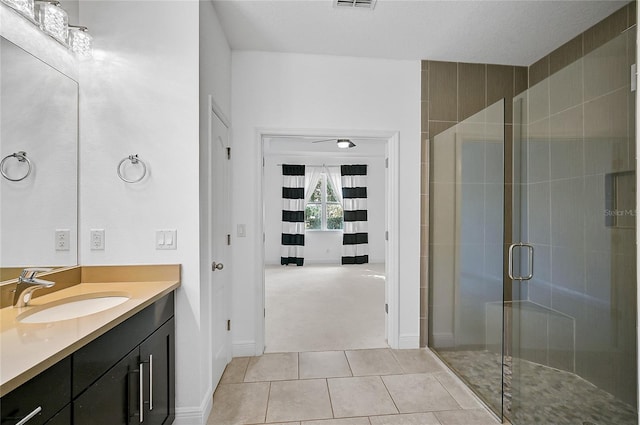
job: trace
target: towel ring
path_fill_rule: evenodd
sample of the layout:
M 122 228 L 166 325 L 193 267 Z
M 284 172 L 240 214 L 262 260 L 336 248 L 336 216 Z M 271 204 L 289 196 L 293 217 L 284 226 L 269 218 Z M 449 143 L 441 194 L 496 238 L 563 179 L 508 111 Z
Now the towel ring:
M 117 169 L 117 173 L 120 179 L 127 183 L 136 183 L 140 181 L 145 177 L 147 170 L 146 164 L 143 160 L 139 158 L 137 154 L 131 155 L 122 159 L 119 163 Z M 136 179 L 128 179 L 123 176 L 122 170 L 122 166 L 126 161 L 130 161 L 133 165 L 140 164 L 142 167 L 142 174 Z
M 20 151 L 6 156 L 0 162 L 0 172 L 4 178 L 10 181 L 16 182 L 21 181 L 27 178 L 31 173 L 32 169 L 32 165 L 30 161 L 27 157 L 27 153 L 24 151 Z M 8 175 L 5 171 L 4 167 L 5 163 L 9 158 L 16 158 L 20 162 L 26 162 L 27 166 L 28 166 L 27 173 L 23 176 L 19 178 L 13 178 Z

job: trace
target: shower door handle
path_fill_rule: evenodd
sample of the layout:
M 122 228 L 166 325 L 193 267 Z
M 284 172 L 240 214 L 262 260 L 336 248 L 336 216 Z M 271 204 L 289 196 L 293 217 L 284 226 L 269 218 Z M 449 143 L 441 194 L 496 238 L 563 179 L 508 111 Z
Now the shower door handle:
M 511 280 L 526 281 L 532 279 L 534 271 L 534 248 L 532 244 L 524 243 L 518 242 L 520 243 L 514 243 L 509 246 L 508 255 L 508 276 Z M 529 253 L 529 274 L 525 276 L 513 276 L 513 252 L 516 247 L 523 247 L 528 249 Z

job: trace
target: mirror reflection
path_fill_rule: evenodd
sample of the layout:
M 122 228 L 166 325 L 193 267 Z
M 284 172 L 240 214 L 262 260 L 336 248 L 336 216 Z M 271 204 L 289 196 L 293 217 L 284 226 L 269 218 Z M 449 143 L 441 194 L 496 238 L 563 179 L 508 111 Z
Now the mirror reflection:
M 0 38 L 0 159 L 2 163 L 0 179 L 0 281 L 16 278 L 24 267 L 59 267 L 77 264 L 78 133 L 78 86 L 77 82 L 5 39 Z

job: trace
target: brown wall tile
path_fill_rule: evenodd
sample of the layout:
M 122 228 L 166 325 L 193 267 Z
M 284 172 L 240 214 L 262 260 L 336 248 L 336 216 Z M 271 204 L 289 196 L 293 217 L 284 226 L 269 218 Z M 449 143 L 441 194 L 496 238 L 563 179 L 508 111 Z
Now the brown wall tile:
M 434 137 L 457 124 L 457 122 L 453 121 L 436 121 L 430 120 L 429 125 L 430 130 L 429 135 L 431 141 Z
M 528 79 L 529 71 L 527 67 L 514 67 L 514 97 L 528 89 Z
M 556 72 L 579 59 L 583 56 L 583 35 L 580 34 L 557 49 L 552 52 L 549 56 L 549 65 L 550 75 Z
M 486 102 L 486 65 L 482 64 L 458 63 L 458 122 L 462 121 L 467 118 L 484 109 Z
M 549 76 L 549 56 L 545 56 L 533 64 L 529 68 L 529 87 L 533 86 L 539 82 L 543 80 Z
M 422 60 L 421 63 L 421 69 L 423 70 L 427 70 L 429 65 L 429 61 L 427 60 Z
M 634 0 L 627 6 L 628 8 L 628 22 L 627 27 L 629 28 L 636 24 L 637 18 L 637 2 Z
M 429 133 L 427 132 L 422 132 L 421 135 L 421 162 L 424 163 L 428 163 L 429 159 Z
M 429 61 L 429 87 L 428 87 L 430 99 L 429 108 L 429 114 L 430 120 L 449 121 L 457 121 L 457 63 Z
M 512 106 L 514 87 L 514 67 L 501 65 L 487 65 L 487 96 L 486 107 L 505 97 L 505 123 L 512 123 Z
M 428 81 L 428 69 L 423 69 L 421 72 L 421 100 L 426 102 L 429 98 Z
M 422 101 L 421 104 L 421 132 L 428 133 L 429 129 L 429 102 L 427 101 Z
M 613 39 L 628 27 L 628 15 L 629 9 L 625 6 L 605 19 L 584 32 L 584 53 L 585 55 Z

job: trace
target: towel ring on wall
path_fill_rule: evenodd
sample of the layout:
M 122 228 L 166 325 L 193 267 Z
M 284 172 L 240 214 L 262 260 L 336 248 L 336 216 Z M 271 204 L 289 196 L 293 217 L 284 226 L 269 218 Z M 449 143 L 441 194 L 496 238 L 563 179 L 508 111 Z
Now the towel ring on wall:
M 139 158 L 137 154 L 131 155 L 122 159 L 119 163 L 117 169 L 117 173 L 120 179 L 127 183 L 136 183 L 140 181 L 145 177 L 147 170 L 146 164 L 143 160 Z M 122 166 L 126 161 L 130 161 L 134 165 L 140 164 L 142 167 L 142 174 L 136 179 L 128 179 L 123 176 L 122 170 Z
M 25 179 L 30 175 L 32 170 L 32 166 L 31 162 L 27 157 L 27 153 L 24 151 L 21 151 L 5 156 L 0 163 L 0 172 L 4 178 L 10 181 L 16 182 L 21 181 Z M 26 163 L 28 167 L 27 172 L 25 175 L 19 178 L 13 178 L 8 175 L 5 170 L 4 166 L 6 161 L 11 158 L 16 158 L 19 162 Z

